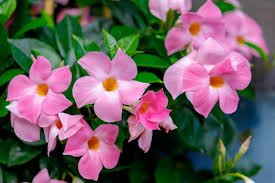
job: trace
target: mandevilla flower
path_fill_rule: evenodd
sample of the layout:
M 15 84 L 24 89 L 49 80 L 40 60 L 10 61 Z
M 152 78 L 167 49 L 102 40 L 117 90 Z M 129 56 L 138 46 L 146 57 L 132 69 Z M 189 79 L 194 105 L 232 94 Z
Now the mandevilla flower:
M 130 137 L 129 142 L 130 142 L 138 138 L 139 138 L 138 143 L 139 146 L 146 154 L 149 150 L 151 145 L 153 133 L 153 130 L 148 129 L 143 126 L 142 123 L 140 123 L 134 115 L 133 115 L 129 117 L 127 122 L 128 122 Z M 171 130 L 173 130 L 177 128 L 175 124 L 173 122 L 171 117 L 169 116 L 161 122 L 160 121 L 159 126 L 163 127 L 167 133 Z
M 33 63 L 30 69 L 29 78 L 27 76 L 23 75 L 16 76 L 9 84 L 8 89 L 7 100 L 11 102 L 16 101 L 17 103 L 17 107 L 20 117 L 28 121 L 33 124 L 36 124 L 39 117 L 43 112 L 49 115 L 56 114 L 63 111 L 67 108 L 72 104 L 62 93 L 69 87 L 71 80 L 72 75 L 70 71 L 69 66 L 61 67 L 51 71 L 51 64 L 45 57 L 39 56 Z
M 120 49 L 119 49 L 116 55 L 112 61 L 104 53 L 98 52 L 90 52 L 83 56 L 78 62 L 88 73 L 90 76 L 83 77 L 77 80 L 74 85 L 73 90 L 73 95 L 75 99 L 78 109 L 88 104 L 94 104 L 94 110 L 96 115 L 101 119 L 107 122 L 121 121 L 122 112 L 122 108 L 123 104 L 129 105 L 137 101 L 142 95 L 149 84 L 144 83 L 132 80 L 137 76 L 137 67 L 134 61 Z
M 165 74 L 164 79 L 165 85 L 175 99 L 181 93 L 185 92 L 197 112 L 207 117 L 209 113 L 217 102 L 218 100 L 222 111 L 229 114 L 235 112 L 238 106 L 239 98 L 236 90 L 243 90 L 248 86 L 251 80 L 251 73 L 250 66 L 247 59 L 238 53 L 234 52 L 227 54 L 226 53 L 219 44 L 212 39 L 208 39 L 200 49 L 186 58 L 179 61 L 168 69 Z M 184 63 L 187 59 L 189 63 Z
M 63 155 L 70 155 L 76 157 L 82 156 L 78 164 L 79 173 L 83 177 L 87 179 L 91 179 L 97 181 L 99 174 L 102 169 L 102 164 L 105 168 L 110 169 L 114 168 L 117 164 L 120 156 L 120 151 L 115 144 L 118 133 L 119 130 L 117 126 L 109 124 L 97 127 L 94 132 L 85 121 L 83 123 L 85 127 L 81 128 L 77 133 L 68 139 Z
M 178 11 L 180 13 L 184 13 L 189 11 L 192 7 L 192 1 L 190 0 L 153 0 L 149 0 L 149 8 L 151 13 L 155 16 L 164 21 L 166 21 L 166 17 L 169 10 L 170 9 Z
M 262 34 L 262 30 L 258 23 L 250 17 L 240 10 L 235 10 L 237 11 L 229 12 L 224 14 L 224 20 L 226 28 L 227 36 L 228 43 L 230 48 L 232 49 L 239 52 L 249 59 L 253 56 L 259 57 L 259 54 L 254 50 L 246 45 L 245 46 L 245 42 L 250 42 L 260 47 L 261 47 L 268 55 L 269 51 L 266 44 Z
M 172 54 L 185 49 L 185 47 L 191 44 L 192 47 L 197 48 L 208 38 L 211 37 L 215 39 L 220 40 L 224 39 L 225 30 L 222 18 L 222 14 L 220 10 L 211 0 L 207 0 L 207 2 L 195 13 L 191 12 L 183 14 L 180 16 L 178 25 L 169 31 L 165 40 L 165 45 L 168 55 Z
M 43 169 L 33 178 L 32 183 L 68 183 L 65 181 L 58 180 L 52 179 L 50 177 L 48 171 L 45 167 L 44 169 Z
M 141 123 L 146 129 L 153 130 L 159 129 L 159 123 L 160 123 L 169 117 L 171 110 L 167 109 L 168 101 L 167 97 L 163 91 L 164 90 L 161 90 L 157 92 L 152 91 L 148 91 L 145 95 L 142 96 L 140 101 L 138 105 L 136 106 L 135 111 L 135 115 L 137 119 L 137 121 Z
M 57 135 L 61 141 L 62 141 L 70 137 L 76 133 L 79 129 L 83 127 L 83 124 L 80 122 L 83 120 L 83 116 L 81 115 L 71 115 L 64 113 L 59 113 L 58 115 L 50 117 L 53 122 L 49 127 L 45 128 L 44 129 L 45 135 L 48 142 L 48 155 L 56 146 L 56 141 Z

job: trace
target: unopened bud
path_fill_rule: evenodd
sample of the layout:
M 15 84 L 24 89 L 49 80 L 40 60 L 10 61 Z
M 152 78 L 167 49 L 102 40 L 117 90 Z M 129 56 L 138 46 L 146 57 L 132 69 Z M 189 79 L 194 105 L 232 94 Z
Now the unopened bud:
M 242 156 L 248 151 L 250 145 L 251 139 L 253 137 L 249 136 L 243 143 L 240 148 L 238 153 L 241 157 Z
M 248 177 L 244 177 L 244 179 L 243 177 L 244 183 L 255 183 L 253 180 Z
M 74 177 L 72 183 L 84 183 L 80 178 L 76 177 Z
M 220 138 L 218 146 L 220 154 L 224 157 L 226 156 L 226 149 L 222 140 Z

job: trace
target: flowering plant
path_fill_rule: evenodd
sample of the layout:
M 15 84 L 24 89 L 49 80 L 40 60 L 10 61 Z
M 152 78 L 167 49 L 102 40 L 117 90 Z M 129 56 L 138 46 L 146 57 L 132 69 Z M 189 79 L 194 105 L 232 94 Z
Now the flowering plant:
M 234 113 L 238 108 L 240 97 L 245 99 L 253 94 L 253 88 L 250 84 L 252 77 L 252 57 L 261 58 L 267 62 L 269 52 L 258 23 L 242 11 L 239 1 L 207 0 L 196 10 L 192 6 L 192 0 L 146 0 L 96 1 L 78 0 L 74 1 L 50 0 L 30 1 L 2 0 L 0 4 L 0 73 L 1 102 L 0 111 L 0 182 L 30 181 L 34 182 L 122 182 L 178 182 L 197 183 L 234 182 L 241 179 L 247 183 L 253 181 L 249 178 L 258 172 L 259 166 L 253 163 L 248 167 L 244 168 L 239 160 L 248 150 L 251 137 L 247 137 L 232 161 L 225 152 L 235 143 L 237 131 L 234 122 L 228 114 Z M 197 170 L 198 165 L 192 162 L 196 153 L 209 156 L 212 160 L 213 167 L 202 171 Z

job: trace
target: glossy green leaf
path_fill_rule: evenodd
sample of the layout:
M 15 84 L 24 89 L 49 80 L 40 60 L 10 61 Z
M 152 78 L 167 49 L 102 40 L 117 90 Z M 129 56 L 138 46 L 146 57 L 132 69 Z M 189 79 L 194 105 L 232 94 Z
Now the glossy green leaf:
M 4 164 L 10 167 L 13 166 L 20 165 L 24 164 L 28 162 L 39 155 L 41 152 L 39 149 L 27 146 L 23 146 L 18 143 L 15 139 L 7 139 L 7 140 L 0 142 L 0 147 L 1 145 L 0 152 L 0 163 Z
M 154 74 L 150 72 L 139 72 L 135 80 L 142 82 L 149 83 L 162 83 L 164 82 L 160 79 Z
M 245 42 L 246 45 L 253 49 L 257 52 L 258 52 L 258 53 L 265 62 L 268 62 L 268 56 L 264 51 L 264 50 L 255 44 L 250 42 Z
M 1 52 L 0 57 L 0 66 L 4 65 L 4 64 L 9 61 L 8 60 L 7 58 L 10 53 L 10 47 L 7 41 L 8 35 L 7 31 L 2 24 L 1 26 L 0 24 L 0 48 Z
M 104 41 L 107 47 L 112 58 L 114 57 L 119 47 L 118 43 L 117 42 L 114 37 L 103 29 L 103 31 L 102 29 L 103 33 Z
M 255 99 L 256 95 L 256 92 L 254 87 L 250 85 L 251 86 L 249 86 L 245 89 L 241 91 L 238 91 L 238 94 L 243 97 L 249 99 Z
M 6 106 L 10 103 L 6 101 L 6 96 L 4 93 L 0 98 L 0 118 L 6 116 L 9 112 L 6 108 Z
M 139 43 L 139 36 L 140 38 L 139 34 L 135 34 L 137 35 L 132 35 L 125 37 L 121 38 L 118 42 L 119 47 L 123 49 L 127 55 L 131 56 L 135 53 Z
M 25 73 L 20 69 L 11 69 L 9 70 L 8 70 L 4 72 L 0 75 L 0 86 L 2 86 L 6 84 L 7 83 L 16 76 L 20 74 L 21 74 Z
M 130 180 L 130 183 L 147 183 L 149 180 L 150 179 L 148 170 L 148 166 L 146 166 L 146 162 L 141 159 L 137 159 L 139 160 L 136 160 L 131 164 L 128 175 Z
M 138 34 L 138 30 L 136 28 L 128 26 L 115 26 L 111 28 L 110 33 L 116 40 L 118 40 L 124 37 L 129 36 L 133 34 Z
M 0 165 L 0 183 L 3 183 L 4 181 L 4 177 L 2 167 Z
M 16 0 L 3 0 L 1 1 L 0 2 L 0 24 L 4 24 L 10 17 L 16 8 L 16 4 L 17 4 Z
M 61 59 L 54 49 L 45 43 L 35 39 L 25 38 L 23 39 L 9 39 L 9 42 L 11 46 L 12 52 L 13 57 L 17 63 L 25 72 L 29 72 L 30 66 L 31 68 L 32 62 L 31 55 L 35 53 L 34 57 L 40 55 L 46 57 L 51 63 L 53 68 L 55 68 L 59 66 L 61 62 Z
M 164 60 L 159 57 L 154 55 L 144 54 L 137 54 L 139 55 L 135 55 L 133 58 L 137 65 L 137 66 L 144 67 L 153 68 L 162 69 L 166 69 L 170 66 L 169 61 L 170 60 Z
M 222 12 L 223 13 L 225 13 L 229 11 L 234 11 L 236 9 L 235 6 L 229 3 L 222 0 L 220 0 L 215 3 L 219 8 Z

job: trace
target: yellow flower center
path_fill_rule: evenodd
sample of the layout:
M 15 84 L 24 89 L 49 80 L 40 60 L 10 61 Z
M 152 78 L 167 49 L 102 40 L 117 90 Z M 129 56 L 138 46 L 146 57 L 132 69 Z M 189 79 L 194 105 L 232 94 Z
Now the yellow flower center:
M 92 136 L 88 142 L 88 146 L 90 150 L 97 150 L 99 147 L 100 142 L 98 138 L 94 136 L 93 137 Z
M 106 91 L 113 91 L 117 89 L 117 80 L 116 80 L 112 78 L 107 78 L 109 79 L 105 79 L 103 83 L 103 87 L 104 87 Z
M 43 84 L 38 85 L 36 90 L 38 95 L 42 96 L 46 96 L 48 92 L 49 88 L 48 88 L 47 84 L 43 83 Z
M 146 112 L 147 112 L 147 111 L 149 108 L 149 104 L 146 102 L 142 103 L 142 104 L 139 110 L 140 113 L 143 114 Z
M 245 40 L 243 36 L 237 36 L 237 39 L 236 37 L 237 42 L 241 45 L 245 43 Z
M 195 36 L 198 35 L 201 30 L 201 25 L 198 23 L 192 23 L 189 28 L 189 33 L 190 31 L 191 35 Z
M 58 120 L 58 122 L 57 120 L 55 124 L 58 129 L 61 129 L 63 126 L 60 120 Z
M 216 77 L 210 77 L 210 85 L 215 88 L 221 88 L 223 86 L 224 82 L 223 78 L 219 76 L 214 76 Z

